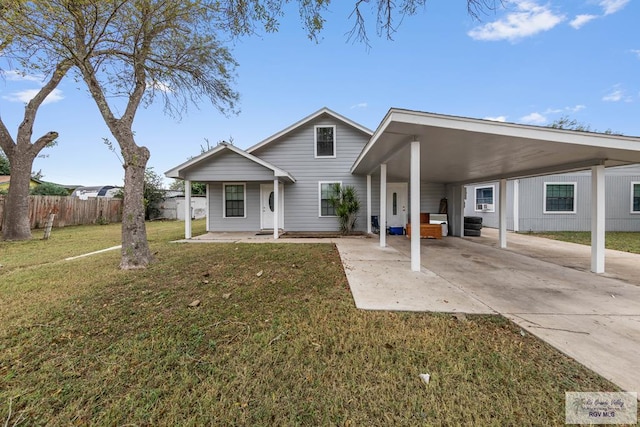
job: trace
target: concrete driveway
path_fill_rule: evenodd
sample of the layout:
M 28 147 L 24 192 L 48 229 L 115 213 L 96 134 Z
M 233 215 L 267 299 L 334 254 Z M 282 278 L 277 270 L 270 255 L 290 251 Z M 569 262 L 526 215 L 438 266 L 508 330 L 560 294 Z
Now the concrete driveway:
M 628 391 L 640 391 L 640 261 L 640 256 L 607 251 L 607 275 L 597 275 L 589 272 L 590 253 L 588 247 L 528 236 L 510 234 L 508 240 L 509 250 L 498 249 L 496 230 L 483 229 L 483 238 L 449 238 L 422 241 L 422 273 L 409 272 L 409 240 L 403 236 L 388 236 L 388 248 L 377 247 L 377 241 L 344 239 L 336 241 L 357 306 L 366 309 L 416 310 L 454 312 L 485 313 L 497 312 L 510 319 L 526 330 Z

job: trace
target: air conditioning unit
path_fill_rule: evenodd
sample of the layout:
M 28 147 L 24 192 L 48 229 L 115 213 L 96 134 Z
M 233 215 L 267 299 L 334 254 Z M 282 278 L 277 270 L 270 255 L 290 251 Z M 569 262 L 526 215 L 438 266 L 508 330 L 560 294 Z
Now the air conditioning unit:
M 485 211 L 493 209 L 494 205 L 492 204 L 477 204 L 476 210 L 480 210 Z

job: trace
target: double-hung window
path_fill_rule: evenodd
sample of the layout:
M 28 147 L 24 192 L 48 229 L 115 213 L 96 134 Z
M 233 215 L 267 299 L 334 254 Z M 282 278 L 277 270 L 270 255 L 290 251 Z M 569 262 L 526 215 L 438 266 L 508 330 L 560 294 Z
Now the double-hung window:
M 475 187 L 475 211 L 482 211 L 495 212 L 494 197 L 494 192 L 495 186 L 491 185 L 492 186 Z
M 631 185 L 631 213 L 640 213 L 640 182 L 632 182 Z
M 315 158 L 336 158 L 336 126 L 314 126 L 315 137 L 314 140 Z
M 544 213 L 576 213 L 576 183 L 544 183 L 545 192 L 544 201 Z
M 339 182 L 319 182 L 319 217 L 335 217 L 336 215 L 335 209 L 330 201 L 332 197 L 336 196 L 336 184 L 342 184 Z
M 225 218 L 244 218 L 246 209 L 246 200 L 245 195 L 246 191 L 245 184 L 234 184 L 223 184 L 223 201 L 224 205 L 223 212 Z

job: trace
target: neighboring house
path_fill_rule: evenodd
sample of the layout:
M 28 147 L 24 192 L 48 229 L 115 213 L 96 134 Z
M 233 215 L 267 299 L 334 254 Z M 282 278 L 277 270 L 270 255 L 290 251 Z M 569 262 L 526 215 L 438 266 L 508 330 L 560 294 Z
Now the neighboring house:
M 6 191 L 9 189 L 10 183 L 10 176 L 8 175 L 0 175 L 0 191 Z M 32 177 L 29 184 L 30 188 L 34 188 L 37 185 L 42 183 L 43 182 L 39 180 Z
M 526 232 L 555 231 L 589 231 L 591 227 L 591 172 L 580 171 L 571 173 L 540 176 L 507 181 L 507 229 Z M 640 164 L 609 168 L 605 170 L 606 199 L 605 203 L 606 231 L 640 231 Z M 481 216 L 485 227 L 498 227 L 499 217 L 498 203 L 499 191 L 499 183 L 494 181 L 467 186 L 467 192 L 465 202 L 465 216 Z
M 411 225 L 411 270 L 421 271 L 420 222 L 421 213 L 437 213 L 446 205 L 449 218 L 449 235 L 463 236 L 465 209 L 465 186 L 475 183 L 498 181 L 505 189 L 509 180 L 588 170 L 594 183 L 591 187 L 590 208 L 595 214 L 591 223 L 592 237 L 592 272 L 604 272 L 605 189 L 605 168 L 640 163 L 640 138 L 575 131 L 451 116 L 394 108 L 390 109 L 374 132 L 328 109 L 323 108 L 246 150 L 224 143 L 166 172 L 167 177 L 185 180 L 187 189 L 193 181 L 206 184 L 206 231 L 253 231 L 270 230 L 276 240 L 281 231 L 338 231 L 339 224 L 329 200 L 333 183 L 356 187 L 362 206 L 356 225 L 356 230 L 371 231 L 371 216 L 378 216 L 381 228 Z M 567 187 L 548 187 L 559 194 L 549 198 L 555 209 L 566 207 Z M 506 247 L 506 216 L 499 215 L 499 247 Z M 477 202 L 489 205 L 492 193 L 482 191 Z M 507 210 L 506 198 L 501 196 L 497 202 L 494 188 L 494 203 Z M 191 239 L 191 220 L 185 220 L 185 236 Z M 380 246 L 386 246 L 386 232 L 380 232 Z M 185 207 L 190 206 L 191 196 L 187 193 Z
M 108 197 L 112 198 L 122 193 L 122 188 L 108 185 L 105 186 L 83 186 L 75 188 L 71 196 L 80 198 L 81 200 L 85 200 L 89 198 L 98 197 Z

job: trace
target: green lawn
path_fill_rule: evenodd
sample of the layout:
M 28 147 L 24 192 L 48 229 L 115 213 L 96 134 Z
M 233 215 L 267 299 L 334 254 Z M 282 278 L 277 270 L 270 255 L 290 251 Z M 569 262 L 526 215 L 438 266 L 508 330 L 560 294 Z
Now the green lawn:
M 254 426 L 299 425 L 387 426 L 392 425 L 564 425 L 564 391 L 616 391 L 616 387 L 499 316 L 469 316 L 465 319 L 443 314 L 370 312 L 355 310 L 336 247 L 326 244 L 188 244 L 168 243 L 183 234 L 183 222 L 148 223 L 150 243 L 157 261 L 144 271 L 118 271 L 119 250 L 65 262 L 64 257 L 117 245 L 120 231 L 117 225 L 78 227 L 54 230 L 51 240 L 16 243 L 0 242 L 0 392 L 0 419 L 11 425 L 249 425 Z M 194 223 L 194 235 L 205 230 L 202 220 Z M 429 385 L 418 379 L 421 372 L 432 375 Z
M 607 249 L 611 249 L 640 254 L 640 232 L 606 232 L 605 243 Z M 557 240 L 586 245 L 591 245 L 591 232 L 539 232 L 537 233 L 528 233 L 537 236 Z

